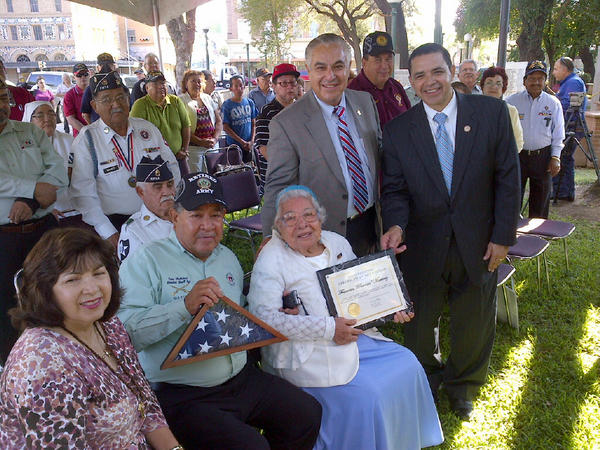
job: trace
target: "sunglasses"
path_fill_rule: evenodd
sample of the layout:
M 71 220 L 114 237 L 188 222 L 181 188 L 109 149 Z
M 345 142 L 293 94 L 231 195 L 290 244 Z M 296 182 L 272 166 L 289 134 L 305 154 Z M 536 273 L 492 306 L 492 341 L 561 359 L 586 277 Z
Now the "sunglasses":
M 89 72 L 85 72 L 83 73 L 79 73 L 75 74 L 75 77 L 79 78 L 86 77 L 90 75 Z

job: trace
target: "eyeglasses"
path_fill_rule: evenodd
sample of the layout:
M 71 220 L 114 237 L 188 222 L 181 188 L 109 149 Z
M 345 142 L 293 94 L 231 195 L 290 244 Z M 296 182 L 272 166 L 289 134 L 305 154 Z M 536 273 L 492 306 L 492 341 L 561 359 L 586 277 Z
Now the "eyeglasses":
M 98 103 L 102 105 L 110 105 L 114 103 L 115 102 L 120 103 L 124 103 L 129 101 L 129 97 L 124 94 L 120 94 L 116 96 L 111 98 L 112 97 L 104 97 L 97 99 L 95 99 L 96 103 Z
M 87 73 L 75 74 L 76 79 L 77 78 L 88 77 L 90 75 L 89 72 L 85 72 Z
M 487 80 L 484 82 L 484 86 L 492 87 L 494 86 L 498 87 L 502 87 L 504 82 L 500 81 Z
M 300 215 L 293 212 L 285 213 L 287 214 L 282 215 L 280 219 L 283 224 L 288 227 L 292 227 L 297 225 L 301 217 L 307 223 L 314 223 L 318 218 L 318 212 L 314 209 L 307 209 Z
M 40 120 L 47 119 L 52 119 L 52 118 L 56 119 L 56 113 L 52 111 L 53 112 L 41 113 L 37 113 L 31 116 L 31 118 Z
M 285 88 L 288 87 L 294 87 L 298 85 L 297 81 L 283 81 L 275 83 Z

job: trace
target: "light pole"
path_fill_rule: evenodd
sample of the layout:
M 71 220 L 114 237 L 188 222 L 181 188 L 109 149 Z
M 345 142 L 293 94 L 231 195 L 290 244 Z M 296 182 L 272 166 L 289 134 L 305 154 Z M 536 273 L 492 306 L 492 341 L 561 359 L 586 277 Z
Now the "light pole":
M 443 45 L 443 37 L 441 21 L 441 0 L 436 0 L 435 5 L 435 15 L 434 38 L 434 42 L 440 45 Z
M 394 51 L 394 62 L 393 73 L 395 73 L 395 69 L 399 66 L 399 59 L 400 57 L 398 49 L 398 9 L 402 1 L 403 0 L 387 0 L 391 8 L 391 29 L 392 43 Z
M 210 72 L 209 57 L 209 53 L 208 34 L 209 30 L 208 28 L 204 28 L 203 31 L 205 35 L 205 40 L 206 60 L 206 70 L 209 70 Z
M 473 38 L 471 34 L 469 33 L 468 33 L 464 35 L 464 42 L 465 40 L 467 46 L 466 49 L 466 58 L 464 59 L 471 59 L 471 47 Z
M 249 51 L 250 43 L 246 43 L 246 50 L 247 68 L 247 73 L 248 83 L 250 83 L 250 55 Z

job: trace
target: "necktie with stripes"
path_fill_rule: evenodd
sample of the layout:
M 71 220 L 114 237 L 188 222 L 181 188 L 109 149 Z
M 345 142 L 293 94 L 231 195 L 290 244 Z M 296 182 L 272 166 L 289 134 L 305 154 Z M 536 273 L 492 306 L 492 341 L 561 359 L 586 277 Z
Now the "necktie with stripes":
M 449 194 L 451 194 L 451 190 L 453 169 L 453 165 L 454 149 L 447 131 L 445 124 L 447 117 L 447 115 L 443 113 L 438 113 L 434 116 L 434 120 L 438 125 L 435 135 L 435 141 L 439 159 L 445 183 Z
M 336 106 L 333 111 L 338 119 L 338 134 L 345 157 L 349 173 L 352 181 L 353 199 L 353 205 L 360 214 L 365 211 L 368 204 L 369 199 L 365 175 L 363 169 L 361 160 L 350 133 L 345 117 L 345 108 L 341 106 Z

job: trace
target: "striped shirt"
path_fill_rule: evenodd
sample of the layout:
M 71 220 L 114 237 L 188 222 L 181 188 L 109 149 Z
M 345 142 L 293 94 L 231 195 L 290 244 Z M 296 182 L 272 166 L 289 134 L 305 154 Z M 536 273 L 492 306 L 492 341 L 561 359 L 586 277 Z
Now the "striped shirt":
M 260 146 L 267 146 L 269 139 L 269 124 L 272 118 L 285 108 L 284 106 L 275 99 L 263 107 L 257 119 L 256 126 L 255 146 L 260 180 L 259 193 L 261 197 L 264 192 L 264 184 L 266 179 L 267 167 L 267 161 L 258 150 Z

